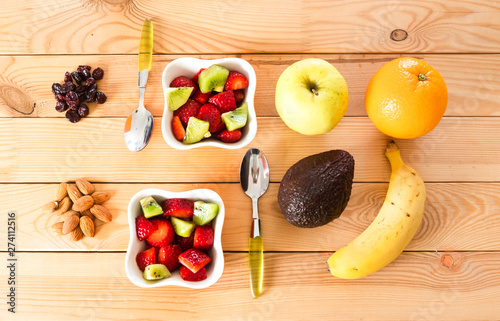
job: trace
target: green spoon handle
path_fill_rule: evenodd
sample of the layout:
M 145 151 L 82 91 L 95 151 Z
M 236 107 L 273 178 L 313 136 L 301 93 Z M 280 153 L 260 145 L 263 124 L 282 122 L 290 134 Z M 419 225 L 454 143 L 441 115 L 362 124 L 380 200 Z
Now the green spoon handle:
M 250 239 L 249 244 L 249 260 L 250 282 L 251 290 L 253 298 L 258 298 L 262 292 L 263 276 L 263 242 L 261 236 L 257 236 Z

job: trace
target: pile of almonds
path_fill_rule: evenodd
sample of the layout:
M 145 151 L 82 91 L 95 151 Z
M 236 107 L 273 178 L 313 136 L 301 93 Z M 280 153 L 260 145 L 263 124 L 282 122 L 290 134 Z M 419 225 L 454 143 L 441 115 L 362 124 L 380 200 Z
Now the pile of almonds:
M 112 216 L 110 212 L 102 203 L 106 202 L 111 196 L 105 192 L 96 192 L 94 187 L 91 183 L 84 179 L 79 179 L 75 181 L 75 185 L 62 182 L 58 187 L 56 194 L 56 199 L 45 205 L 43 211 L 56 214 L 58 217 L 58 222 L 52 225 L 52 230 L 55 235 L 69 235 L 70 239 L 76 242 L 83 238 L 83 236 L 94 237 L 95 233 L 95 229 L 94 218 L 106 223 L 112 221 Z

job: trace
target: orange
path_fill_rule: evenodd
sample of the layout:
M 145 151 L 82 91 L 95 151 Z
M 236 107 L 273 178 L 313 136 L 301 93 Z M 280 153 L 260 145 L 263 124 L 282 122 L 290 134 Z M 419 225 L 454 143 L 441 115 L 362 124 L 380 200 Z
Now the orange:
M 408 139 L 423 136 L 435 128 L 444 114 L 447 106 L 448 96 L 446 85 L 442 77 L 434 68 L 424 61 L 414 58 L 406 57 L 392 60 L 379 69 L 369 82 L 365 97 L 365 106 L 369 117 L 375 126 L 386 135 L 397 138 Z

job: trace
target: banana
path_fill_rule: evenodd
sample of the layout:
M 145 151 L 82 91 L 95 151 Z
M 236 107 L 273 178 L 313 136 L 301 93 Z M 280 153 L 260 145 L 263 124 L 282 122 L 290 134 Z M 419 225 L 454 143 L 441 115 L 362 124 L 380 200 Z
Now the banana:
M 380 211 L 373 222 L 356 239 L 330 256 L 327 262 L 330 273 L 337 277 L 347 279 L 356 279 L 367 275 L 379 270 L 397 258 L 403 251 L 414 236 L 423 218 L 426 195 L 424 183 L 416 171 L 404 164 L 398 148 L 392 140 L 388 146 L 385 154 L 391 164 L 391 176 L 389 186 L 385 200 Z

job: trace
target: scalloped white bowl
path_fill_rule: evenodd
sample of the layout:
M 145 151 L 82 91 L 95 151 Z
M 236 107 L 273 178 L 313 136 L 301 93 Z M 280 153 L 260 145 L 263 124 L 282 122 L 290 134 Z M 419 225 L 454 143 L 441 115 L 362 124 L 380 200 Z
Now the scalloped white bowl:
M 207 60 L 188 57 L 182 57 L 174 60 L 167 65 L 163 72 L 162 81 L 164 93 L 166 89 L 174 78 L 183 75 L 190 77 L 194 76 L 201 68 L 207 68 L 214 64 L 223 66 L 230 70 L 234 70 L 240 72 L 248 79 L 249 85 L 245 92 L 245 97 L 244 102 L 248 103 L 248 120 L 246 125 L 242 130 L 242 137 L 238 142 L 232 143 L 225 143 L 214 138 L 205 139 L 197 143 L 186 145 L 176 139 L 173 134 L 171 127 L 171 123 L 173 116 L 173 112 L 168 110 L 166 99 L 162 120 L 162 133 L 167 144 L 176 149 L 183 150 L 206 146 L 211 146 L 229 149 L 237 149 L 247 146 L 255 137 L 257 130 L 257 122 L 254 104 L 254 99 L 256 84 L 256 75 L 254 69 L 246 60 L 239 58 L 227 58 L 212 60 Z
M 146 189 L 138 192 L 131 199 L 128 206 L 128 218 L 130 237 L 125 262 L 126 275 L 133 284 L 142 287 L 156 287 L 173 285 L 196 289 L 200 289 L 208 287 L 214 284 L 222 275 L 224 268 L 224 259 L 221 241 L 221 236 L 225 213 L 224 203 L 219 195 L 214 191 L 207 189 L 199 189 L 182 192 L 171 192 L 159 189 Z M 207 279 L 202 281 L 194 282 L 185 281 L 181 278 L 178 270 L 173 272 L 169 278 L 155 281 L 148 281 L 143 278 L 143 273 L 138 267 L 135 259 L 137 254 L 147 248 L 146 241 L 139 241 L 136 233 L 135 218 L 142 214 L 140 203 L 140 199 L 147 196 L 153 196 L 157 202 L 161 204 L 166 198 L 186 198 L 194 201 L 198 200 L 215 203 L 219 205 L 219 213 L 213 221 L 214 235 L 214 246 L 208 253 L 212 260 L 207 266 Z

